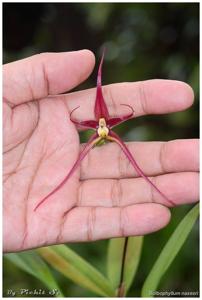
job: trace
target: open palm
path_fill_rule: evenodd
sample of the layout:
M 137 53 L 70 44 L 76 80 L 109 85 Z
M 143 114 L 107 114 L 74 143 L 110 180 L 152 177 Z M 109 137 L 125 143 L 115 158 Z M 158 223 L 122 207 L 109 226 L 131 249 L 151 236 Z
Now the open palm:
M 72 123 L 69 118 L 69 114 L 75 107 L 80 106 L 80 110 L 75 111 L 75 116 L 78 120 L 93 119 L 93 108 L 95 96 L 94 89 L 57 96 L 53 95 L 70 90 L 88 77 L 94 67 L 94 56 L 90 51 L 84 50 L 75 52 L 52 54 L 42 54 L 17 62 L 5 65 L 4 70 L 4 247 L 5 251 L 16 251 L 53 244 L 75 241 L 83 241 L 130 235 L 141 235 L 160 229 L 168 223 L 170 216 L 169 212 L 160 196 L 141 178 L 137 178 L 118 146 L 112 143 L 93 149 L 67 183 L 34 212 L 36 204 L 60 183 L 74 163 L 81 149 L 77 128 Z M 129 143 L 129 147 L 147 175 L 152 176 L 156 183 L 165 194 L 177 204 L 187 203 L 196 201 L 198 197 L 198 167 L 197 140 L 180 140 L 169 142 Z M 193 93 L 189 86 L 181 82 L 158 80 L 153 80 L 142 83 L 130 83 L 116 84 L 104 87 L 105 99 L 113 116 L 119 114 L 125 109 L 119 105 L 123 102 L 134 107 L 136 115 L 165 113 L 182 110 L 190 106 L 193 101 Z

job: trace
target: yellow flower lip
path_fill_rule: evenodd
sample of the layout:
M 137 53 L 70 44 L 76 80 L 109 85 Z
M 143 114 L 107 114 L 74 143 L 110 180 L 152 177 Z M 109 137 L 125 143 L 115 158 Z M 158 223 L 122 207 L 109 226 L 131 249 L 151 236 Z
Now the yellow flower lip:
M 99 136 L 99 137 L 106 138 L 108 136 L 109 132 L 109 130 L 106 124 L 106 122 L 104 118 L 100 118 L 99 121 L 99 126 L 97 130 L 97 132 Z

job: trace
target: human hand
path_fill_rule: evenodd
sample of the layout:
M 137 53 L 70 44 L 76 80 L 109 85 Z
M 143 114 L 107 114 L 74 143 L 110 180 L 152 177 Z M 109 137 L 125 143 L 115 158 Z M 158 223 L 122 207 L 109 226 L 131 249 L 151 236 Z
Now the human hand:
M 134 171 L 116 144 L 112 143 L 93 149 L 83 161 L 81 165 L 64 186 L 53 195 L 34 213 L 34 208 L 41 199 L 57 186 L 67 173 L 74 163 L 80 150 L 79 137 L 76 128 L 69 119 L 69 114 L 75 107 L 80 106 L 80 110 L 75 111 L 75 118 L 79 120 L 93 119 L 93 112 L 95 97 L 95 89 L 91 89 L 58 96 L 53 95 L 70 90 L 88 77 L 94 66 L 94 57 L 91 52 L 85 50 L 75 52 L 37 55 L 27 59 L 5 65 L 3 70 L 4 82 L 4 251 L 18 251 L 41 246 L 76 241 L 82 241 L 111 238 L 120 236 L 141 235 L 158 230 L 163 227 L 169 222 L 170 214 L 163 201 L 157 193 L 141 178 L 135 178 Z M 177 204 L 197 202 L 198 196 L 198 140 L 178 140 L 167 142 L 133 142 L 127 143 L 135 158 L 144 171 L 146 175 L 151 176 L 160 190 Z M 135 116 L 174 112 L 188 108 L 193 103 L 193 93 L 190 87 L 182 82 L 163 80 L 151 80 L 143 82 L 114 84 L 103 87 L 103 92 L 110 111 L 111 115 L 120 115 L 125 109 L 119 105 L 123 102 L 135 108 Z

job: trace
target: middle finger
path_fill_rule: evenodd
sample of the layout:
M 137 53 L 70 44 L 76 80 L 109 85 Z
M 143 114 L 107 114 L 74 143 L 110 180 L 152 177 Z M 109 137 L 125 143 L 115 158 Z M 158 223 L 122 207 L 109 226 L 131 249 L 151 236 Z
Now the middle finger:
M 153 176 L 166 173 L 177 172 L 188 172 L 190 171 L 197 172 L 199 167 L 199 160 L 198 145 L 199 143 L 197 139 L 191 139 L 189 140 L 175 140 L 167 142 L 133 142 L 127 143 L 127 145 L 138 164 L 147 176 Z M 136 172 L 125 155 L 116 143 L 110 143 L 101 147 L 97 147 L 90 151 L 86 158 L 81 162 L 81 173 L 80 178 L 81 180 L 101 178 L 123 178 L 138 177 Z

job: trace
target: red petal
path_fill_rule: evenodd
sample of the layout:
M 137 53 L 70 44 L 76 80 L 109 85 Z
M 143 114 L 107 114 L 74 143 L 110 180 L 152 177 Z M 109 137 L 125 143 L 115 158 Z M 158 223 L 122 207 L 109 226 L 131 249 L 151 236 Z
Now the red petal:
M 120 104 L 128 107 L 131 107 L 129 108 L 133 111 L 131 113 L 124 116 L 119 117 L 111 118 L 107 121 L 107 125 L 110 127 L 113 127 L 127 120 L 133 116 L 134 114 L 134 110 L 131 106 L 124 104 Z
M 143 172 L 140 168 L 127 147 L 119 137 L 117 134 L 112 131 L 110 131 L 110 133 L 108 137 L 108 139 L 113 141 L 119 144 L 119 145 L 122 149 L 125 154 L 131 163 L 138 174 L 142 177 L 150 184 L 151 184 L 154 189 L 166 200 L 169 204 L 170 205 L 174 206 L 175 204 L 164 195 L 152 182 Z
M 98 71 L 97 80 L 97 91 L 95 105 L 94 111 L 97 122 L 101 118 L 105 118 L 106 122 L 109 118 L 109 113 L 105 102 L 102 93 L 102 68 L 104 57 L 104 50 L 102 56 Z
M 35 212 L 39 207 L 40 206 L 52 195 L 58 191 L 67 181 L 71 176 L 75 170 L 76 170 L 80 163 L 95 144 L 101 140 L 101 137 L 98 137 L 97 133 L 93 134 L 87 143 L 84 148 L 81 152 L 78 158 L 69 172 L 57 187 L 41 200 L 34 209 Z
M 72 114 L 75 110 L 79 108 L 81 106 L 79 106 L 77 107 L 71 111 L 70 115 L 70 119 L 74 124 L 78 126 L 85 127 L 87 129 L 96 129 L 98 126 L 98 122 L 94 120 L 80 121 L 78 121 L 74 119 L 72 119 Z

